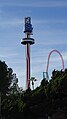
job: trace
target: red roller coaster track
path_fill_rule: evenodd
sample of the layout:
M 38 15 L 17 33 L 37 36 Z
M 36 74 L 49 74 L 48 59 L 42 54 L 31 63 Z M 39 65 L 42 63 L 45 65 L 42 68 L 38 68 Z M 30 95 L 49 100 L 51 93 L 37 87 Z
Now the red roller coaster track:
M 62 70 L 64 70 L 64 62 L 63 58 L 61 54 L 58 50 L 53 50 L 49 53 L 48 58 L 46 70 L 47 75 L 48 73 L 49 63 L 50 57 L 53 52 L 55 52 L 59 54 L 62 62 Z

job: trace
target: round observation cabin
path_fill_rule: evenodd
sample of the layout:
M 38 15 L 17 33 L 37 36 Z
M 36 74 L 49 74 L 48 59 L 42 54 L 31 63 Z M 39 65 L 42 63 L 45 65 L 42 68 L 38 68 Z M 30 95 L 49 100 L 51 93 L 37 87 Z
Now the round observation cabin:
M 24 38 L 22 39 L 21 40 L 21 44 L 25 45 L 29 43 L 31 45 L 33 45 L 35 42 L 33 38 Z

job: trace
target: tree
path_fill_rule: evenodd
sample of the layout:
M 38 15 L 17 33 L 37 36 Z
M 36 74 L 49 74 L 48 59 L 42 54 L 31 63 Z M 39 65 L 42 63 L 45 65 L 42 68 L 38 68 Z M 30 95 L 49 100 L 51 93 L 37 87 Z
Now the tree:
M 12 75 L 13 71 L 10 67 L 9 69 L 5 62 L 0 61 L 0 91 L 3 95 L 4 94 L 8 93 L 10 84 L 11 84 L 12 80 Z
M 13 73 L 13 77 L 12 84 L 10 87 L 10 92 L 11 94 L 15 94 L 19 93 L 19 88 L 18 83 L 18 79 L 15 73 Z
M 55 70 L 52 72 L 52 76 L 50 81 L 48 81 L 44 78 L 41 82 L 40 86 L 33 90 L 32 91 L 29 87 L 29 89 L 25 91 L 19 91 L 19 93 L 13 93 L 11 94 L 10 92 L 10 95 L 6 95 L 3 100 L 2 105 L 2 114 L 5 118 L 6 119 L 38 119 L 43 118 L 43 119 L 45 118 L 46 119 L 48 115 L 50 117 L 54 116 L 55 113 L 60 111 L 60 112 L 65 114 L 64 117 L 66 119 L 65 117 L 67 117 L 67 113 L 66 115 L 67 109 L 67 69 L 63 70 L 65 71 L 60 70 L 62 71 L 55 71 Z M 8 72 L 10 72 L 8 76 L 10 77 L 10 80 L 12 76 L 12 72 L 11 69 L 8 69 Z M 15 80 L 16 82 L 14 82 L 13 88 L 16 89 L 16 88 L 17 80 Z M 14 90 L 15 92 L 17 91 L 15 90 Z M 11 79 L 9 82 L 10 83 Z
M 11 84 L 12 77 L 12 73 L 13 71 L 10 67 L 9 69 L 5 62 L 0 61 L 0 119 L 1 117 L 1 101 L 2 95 L 6 94 L 5 95 L 8 93 L 10 84 Z
M 52 76 L 50 82 L 49 80 L 48 91 L 48 98 L 49 100 L 48 103 L 49 101 L 48 106 L 48 112 L 50 115 L 54 115 L 52 114 L 54 113 L 59 109 L 64 111 L 65 108 L 67 111 L 67 101 L 66 103 L 67 99 L 67 69 L 63 70 L 65 71 L 60 70 L 62 71 L 57 71 L 59 70 L 55 71 L 55 69 L 52 73 Z

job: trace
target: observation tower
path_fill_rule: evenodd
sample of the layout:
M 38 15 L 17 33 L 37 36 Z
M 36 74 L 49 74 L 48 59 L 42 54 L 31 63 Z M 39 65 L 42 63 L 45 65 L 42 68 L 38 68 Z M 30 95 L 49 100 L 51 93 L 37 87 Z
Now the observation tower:
M 24 30 L 25 36 L 26 37 L 22 39 L 21 42 L 22 45 L 25 45 L 26 51 L 26 88 L 27 90 L 30 86 L 30 45 L 33 45 L 35 43 L 33 38 L 32 38 L 29 36 L 34 34 L 32 34 L 33 28 L 31 22 L 31 17 L 25 17 Z

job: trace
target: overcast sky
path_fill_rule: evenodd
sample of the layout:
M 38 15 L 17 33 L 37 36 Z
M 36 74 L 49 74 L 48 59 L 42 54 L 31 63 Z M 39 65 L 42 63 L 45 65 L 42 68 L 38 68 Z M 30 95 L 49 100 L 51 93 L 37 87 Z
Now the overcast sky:
M 43 72 L 45 72 L 46 71 L 47 61 L 49 53 L 53 50 L 58 50 L 62 55 L 64 60 L 65 68 L 67 68 L 67 0 L 0 0 L 0 60 L 5 61 L 7 65 L 13 69 L 14 73 L 16 73 L 19 80 L 19 86 L 23 87 L 25 90 L 26 78 L 26 67 L 25 50 L 25 46 L 21 45 L 21 38 L 24 38 L 25 36 L 24 32 L 23 34 L 24 26 L 24 17 L 30 16 L 32 20 L 33 30 L 33 35 L 30 37 L 33 37 L 35 39 L 35 43 L 32 47 L 31 45 L 31 76 L 35 76 L 37 79 L 37 83 L 36 81 L 35 87 L 38 86 L 43 78 Z M 55 52 L 51 54 L 48 72 L 48 73 L 51 77 L 51 71 L 52 73 L 53 69 L 60 70 L 62 69 L 62 64 L 60 56 Z

